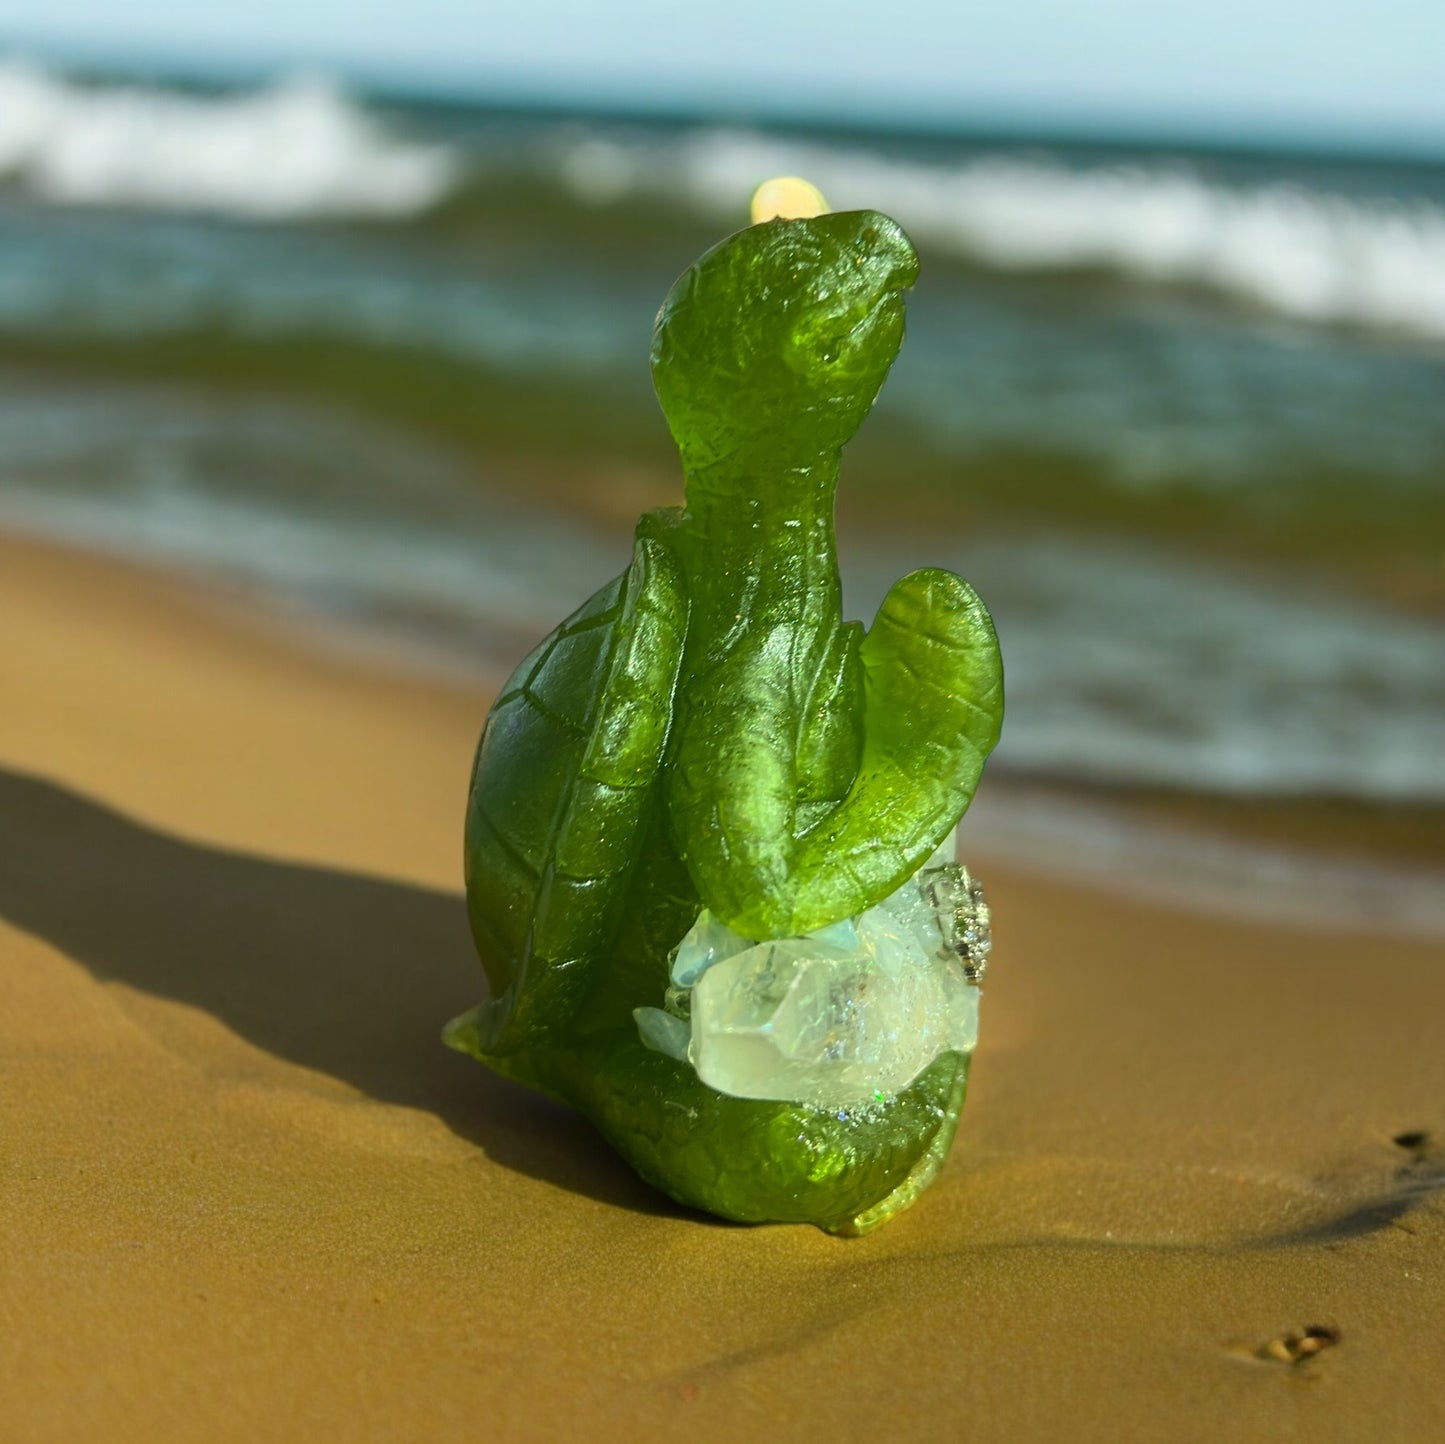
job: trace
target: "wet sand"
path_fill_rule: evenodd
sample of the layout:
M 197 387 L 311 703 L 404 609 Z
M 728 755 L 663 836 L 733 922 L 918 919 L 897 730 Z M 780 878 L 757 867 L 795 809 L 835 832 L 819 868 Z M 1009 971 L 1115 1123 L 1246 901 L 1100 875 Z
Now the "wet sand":
M 179 582 L 28 543 L 0 541 L 0 1434 L 9 1439 L 177 1440 L 684 1437 L 1426 1440 L 1445 1436 L 1445 948 L 1375 932 L 1292 929 L 1136 901 L 979 860 L 999 928 L 971 1094 L 951 1164 L 919 1205 L 865 1240 L 835 1240 L 808 1228 L 735 1228 L 683 1213 L 633 1179 L 579 1121 L 441 1048 L 438 1028 L 481 992 L 459 894 L 459 808 L 490 678 L 466 693 L 328 659 Z

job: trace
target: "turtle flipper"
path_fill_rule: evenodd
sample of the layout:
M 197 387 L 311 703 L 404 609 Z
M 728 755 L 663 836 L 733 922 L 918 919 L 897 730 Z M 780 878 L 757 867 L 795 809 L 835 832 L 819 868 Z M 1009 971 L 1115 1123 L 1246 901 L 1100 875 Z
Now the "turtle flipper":
M 855 778 L 843 799 L 799 836 L 749 825 L 741 830 L 730 821 L 791 812 L 797 789 L 796 741 L 786 729 L 755 728 L 737 740 L 729 764 L 687 772 L 689 810 L 714 820 L 711 827 L 690 818 L 686 830 L 686 857 L 699 891 L 713 911 L 742 936 L 760 938 L 801 935 L 862 911 L 899 887 L 945 839 L 970 801 L 1002 722 L 1002 673 L 997 640 L 987 611 L 969 584 L 946 570 L 926 569 L 907 575 L 892 587 L 860 649 L 863 674 L 862 754 Z
M 642 1177 L 680 1202 L 740 1222 L 812 1222 L 833 1233 L 865 1233 L 908 1205 L 935 1176 L 951 1143 L 964 1097 L 969 1059 L 956 1053 L 943 1054 L 900 1095 L 843 1109 L 726 1096 L 702 1084 L 689 1066 L 644 1048 L 635 1031 L 604 1038 L 572 1057 L 562 1094 L 590 1117 L 601 1133 Z
M 666 739 L 687 622 L 687 600 L 671 553 L 644 518 L 629 569 L 564 622 L 518 669 L 489 715 L 474 767 L 466 820 L 466 884 L 471 925 L 487 970 L 492 996 L 465 1020 L 467 1034 L 488 1054 L 509 1055 L 565 1028 L 592 984 L 595 966 L 605 959 L 622 920 Z

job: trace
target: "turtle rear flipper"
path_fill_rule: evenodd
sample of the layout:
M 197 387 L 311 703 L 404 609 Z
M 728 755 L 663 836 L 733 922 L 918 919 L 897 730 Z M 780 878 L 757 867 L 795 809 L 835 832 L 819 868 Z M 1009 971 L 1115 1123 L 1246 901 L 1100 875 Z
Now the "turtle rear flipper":
M 466 819 L 466 880 L 469 916 L 491 985 L 491 998 L 457 1024 L 487 1055 L 511 1055 L 566 1027 L 585 995 L 620 926 L 635 865 L 642 848 L 654 785 L 667 737 L 687 624 L 687 601 L 672 554 L 645 519 L 637 537 L 631 567 L 570 617 L 518 668 L 489 715 L 474 767 Z
M 864 1234 L 913 1202 L 941 1168 L 956 1128 L 968 1078 L 969 1056 L 943 1053 L 907 1088 L 895 1096 L 841 1108 L 731 1097 L 705 1086 L 689 1065 L 645 1048 L 635 1028 L 600 1040 L 554 1063 L 559 1095 L 579 1108 L 642 1177 L 683 1204 L 741 1222 L 810 1222 L 837 1234 Z

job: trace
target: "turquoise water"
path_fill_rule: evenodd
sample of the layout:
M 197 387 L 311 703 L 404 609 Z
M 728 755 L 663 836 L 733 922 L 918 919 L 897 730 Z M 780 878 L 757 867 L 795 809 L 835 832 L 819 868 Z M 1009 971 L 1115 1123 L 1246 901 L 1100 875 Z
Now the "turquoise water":
M 187 563 L 360 622 L 431 665 L 508 662 L 626 559 L 625 530 L 605 490 L 623 477 L 665 494 L 673 467 L 646 373 L 650 320 L 672 277 L 702 248 L 740 223 L 751 186 L 771 173 L 808 173 L 839 207 L 873 204 L 899 217 L 924 253 L 904 354 L 844 476 L 862 520 L 844 530 L 852 605 L 865 617 L 893 574 L 927 561 L 965 569 L 994 606 L 1010 664 L 1010 718 L 1000 762 L 1020 774 L 1258 794 L 1445 800 L 1445 189 L 1445 168 L 1417 164 L 925 137 L 808 134 L 368 101 L 314 82 L 215 94 L 89 86 L 12 63 L 0 74 L 0 523 Z

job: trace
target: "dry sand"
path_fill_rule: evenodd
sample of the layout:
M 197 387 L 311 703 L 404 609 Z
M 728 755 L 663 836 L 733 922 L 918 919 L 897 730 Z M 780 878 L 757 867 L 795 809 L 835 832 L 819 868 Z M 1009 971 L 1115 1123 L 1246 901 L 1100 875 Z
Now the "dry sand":
M 28 544 L 1 542 L 0 568 L 0 1438 L 133 1440 L 659 1438 L 1440 1440 L 1445 1432 L 1445 979 L 1439 946 L 1233 923 L 988 868 L 999 933 L 972 1093 L 951 1165 L 918 1206 L 866 1240 L 837 1240 L 805 1227 L 735 1228 L 682 1213 L 635 1181 L 579 1122 L 440 1047 L 438 1027 L 481 992 L 458 894 L 459 808 L 485 699 L 322 660 L 176 582 Z

